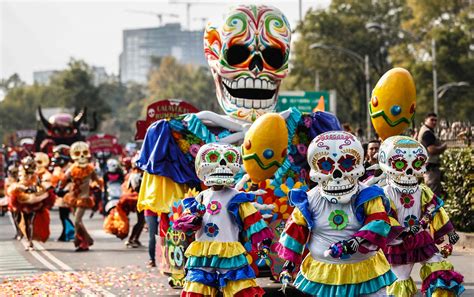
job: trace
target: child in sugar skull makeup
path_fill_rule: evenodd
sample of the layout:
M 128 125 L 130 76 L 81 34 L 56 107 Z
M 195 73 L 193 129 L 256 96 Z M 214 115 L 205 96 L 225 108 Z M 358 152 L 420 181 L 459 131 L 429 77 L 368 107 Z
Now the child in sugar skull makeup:
M 180 218 L 174 222 L 174 228 L 183 231 L 196 231 L 196 240 L 191 243 L 185 254 L 188 258 L 186 265 L 187 270 L 186 281 L 181 296 L 215 296 L 218 290 L 222 291 L 225 296 L 261 296 L 265 293 L 257 284 L 255 280 L 255 273 L 249 265 L 246 255 L 246 250 L 239 241 L 240 233 L 249 239 L 255 247 L 268 246 L 272 237 L 272 233 L 255 207 L 250 203 L 254 201 L 254 195 L 240 192 L 230 187 L 234 184 L 234 178 L 240 169 L 241 154 L 235 147 L 228 145 L 211 143 L 203 146 L 199 149 L 195 162 L 197 176 L 210 188 L 202 192 L 198 196 L 184 199 L 183 204 L 186 210 Z
M 362 145 L 354 135 L 343 131 L 334 131 L 321 134 L 312 141 L 308 149 L 308 162 L 311 168 L 310 178 L 319 184 L 308 192 L 297 189 L 289 191 L 289 201 L 295 208 L 280 238 L 277 249 L 280 257 L 286 260 L 280 280 L 285 284 L 292 280 L 291 274 L 300 261 L 306 244 L 310 251 L 301 264 L 299 272 L 293 284 L 300 291 L 315 296 L 385 296 L 387 286 L 391 285 L 396 279 L 383 253 L 379 248 L 383 248 L 391 231 L 391 226 L 388 214 L 389 203 L 381 188 L 374 186 L 368 187 L 358 182 L 358 178 L 364 174 Z
M 381 146 L 379 154 L 379 163 L 381 168 L 387 176 L 387 184 L 384 188 L 385 194 L 390 198 L 392 207 L 391 216 L 398 220 L 402 226 L 403 230 L 396 239 L 390 242 L 384 250 L 386 257 L 398 279 L 389 289 L 388 293 L 398 296 L 414 296 L 417 291 L 416 285 L 410 276 L 415 263 L 422 263 L 420 274 L 422 281 L 422 291 L 425 296 L 455 296 L 461 294 L 464 289 L 461 283 L 463 279 L 462 275 L 454 271 L 452 264 L 445 260 L 441 255 L 446 257 L 452 252 L 452 247 L 459 239 L 443 207 L 443 201 L 439 198 L 424 184 L 418 184 L 418 178 L 422 177 L 426 169 L 427 151 L 421 144 L 414 139 L 404 136 L 394 136 L 386 139 Z M 442 242 L 446 234 L 449 242 L 441 248 L 441 253 L 435 245 Z

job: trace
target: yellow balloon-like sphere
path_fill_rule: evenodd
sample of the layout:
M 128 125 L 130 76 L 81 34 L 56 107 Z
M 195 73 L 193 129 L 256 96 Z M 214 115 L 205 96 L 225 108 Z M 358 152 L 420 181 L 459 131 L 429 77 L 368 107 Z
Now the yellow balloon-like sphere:
M 373 90 L 371 99 L 369 103 L 369 110 L 372 123 L 376 132 L 383 140 L 391 136 L 398 135 L 402 133 L 410 124 L 415 114 L 416 102 L 416 90 L 413 78 L 409 72 L 403 68 L 393 68 L 384 74 L 377 83 Z
M 276 171 L 281 165 L 287 155 L 288 139 L 288 132 L 285 120 L 278 113 L 268 113 L 258 118 L 252 125 L 245 135 L 244 142 L 242 146 L 243 164 L 252 181 L 256 183 L 263 181 L 272 177 Z

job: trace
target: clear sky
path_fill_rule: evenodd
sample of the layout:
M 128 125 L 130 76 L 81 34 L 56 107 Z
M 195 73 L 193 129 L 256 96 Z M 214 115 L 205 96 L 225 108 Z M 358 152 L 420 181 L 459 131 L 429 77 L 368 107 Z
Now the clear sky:
M 179 22 L 186 27 L 186 13 L 185 4 L 170 4 L 174 2 L 192 2 L 190 11 L 191 15 L 191 29 L 196 30 L 202 28 L 202 18 L 214 19 L 223 17 L 230 6 L 242 3 L 250 4 L 264 3 L 279 7 L 285 14 L 294 28 L 299 17 L 298 0 L 249 1 L 201 0 L 179 0 L 125 1 L 121 2 L 104 0 L 100 1 L 75 1 L 65 0 L 61 1 L 19 0 L 0 0 L 0 78 L 5 78 L 17 72 L 24 81 L 31 83 L 33 79 L 33 71 L 64 69 L 70 57 L 84 60 L 91 65 L 105 67 L 108 73 L 118 74 L 119 56 L 122 50 L 122 30 L 134 28 L 154 27 L 158 26 L 158 18 L 151 14 L 131 12 L 135 11 L 178 14 L 180 18 L 163 17 L 163 22 Z M 303 0 L 302 5 L 303 14 L 311 7 L 321 8 L 328 5 L 330 0 L 316 0 L 311 1 Z

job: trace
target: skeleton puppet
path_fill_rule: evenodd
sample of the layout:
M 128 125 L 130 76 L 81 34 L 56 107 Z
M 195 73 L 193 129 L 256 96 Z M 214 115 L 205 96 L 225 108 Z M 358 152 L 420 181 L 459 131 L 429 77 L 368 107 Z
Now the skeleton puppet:
M 384 293 L 386 287 L 395 281 L 395 275 L 391 272 L 390 267 L 382 252 L 377 248 L 384 247 L 391 229 L 386 211 L 389 209 L 388 201 L 379 187 L 366 187 L 358 182 L 358 178 L 364 174 L 362 144 L 351 133 L 334 131 L 321 134 L 314 139 L 308 149 L 308 162 L 311 168 L 311 179 L 319 184 L 308 192 L 297 189 L 290 192 L 289 196 L 290 202 L 296 206 L 280 238 L 278 249 L 280 257 L 284 258 L 287 262 L 281 276 L 281 281 L 290 282 L 292 270 L 301 260 L 301 256 L 307 243 L 309 253 L 303 261 L 294 283 L 297 289 L 311 295 L 320 296 L 357 296 Z
M 416 285 L 410 275 L 415 263 L 421 263 L 422 291 L 426 296 L 437 296 L 442 293 L 446 296 L 455 296 L 461 294 L 464 289 L 461 284 L 463 277 L 453 270 L 452 264 L 442 258 L 435 244 L 443 242 L 443 237 L 447 234 L 449 243 L 442 248 L 441 254 L 448 255 L 459 238 L 443 207 L 443 201 L 439 198 L 424 184 L 418 184 L 418 180 L 426 170 L 427 151 L 421 144 L 414 139 L 404 136 L 394 136 L 388 138 L 382 143 L 379 154 L 379 163 L 381 168 L 387 176 L 387 184 L 384 188 L 385 194 L 391 200 L 392 210 L 391 214 L 402 226 L 403 232 L 384 249 L 385 255 L 398 279 L 389 289 L 389 293 L 398 296 L 403 292 L 403 296 L 414 296 L 417 290 Z
M 272 238 L 272 234 L 260 214 L 251 203 L 254 199 L 253 195 L 237 191 L 230 187 L 235 183 L 234 178 L 240 169 L 241 156 L 239 150 L 229 145 L 217 144 L 208 144 L 201 147 L 196 157 L 196 170 L 199 177 L 210 188 L 202 192 L 196 197 L 187 198 L 182 201 L 186 210 L 180 218 L 174 222 L 175 229 L 183 231 L 196 231 L 196 238 L 187 249 L 185 254 L 188 258 L 186 265 L 187 271 L 186 282 L 181 296 L 188 296 L 215 295 L 219 289 L 226 296 L 262 296 L 264 292 L 255 281 L 255 273 L 248 263 L 245 249 L 239 241 L 240 233 L 251 241 L 256 246 L 263 242 L 267 242 Z

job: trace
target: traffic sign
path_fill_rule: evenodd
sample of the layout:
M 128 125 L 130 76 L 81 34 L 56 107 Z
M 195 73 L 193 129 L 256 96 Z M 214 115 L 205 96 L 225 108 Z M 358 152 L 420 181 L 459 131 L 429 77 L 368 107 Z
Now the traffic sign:
M 298 109 L 302 112 L 312 112 L 313 110 L 318 104 L 321 98 L 324 102 L 324 111 L 330 111 L 330 91 L 286 91 L 284 92 L 280 92 L 278 99 L 277 107 L 277 111 L 282 111 L 286 110 L 291 107 L 294 107 Z

